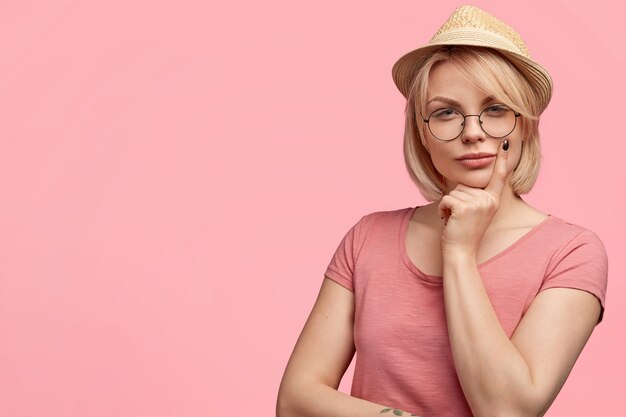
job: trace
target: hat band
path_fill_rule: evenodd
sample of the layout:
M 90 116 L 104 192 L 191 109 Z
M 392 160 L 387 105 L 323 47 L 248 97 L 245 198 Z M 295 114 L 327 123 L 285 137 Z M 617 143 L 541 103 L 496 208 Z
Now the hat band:
M 433 45 L 442 44 L 461 44 L 479 46 L 483 46 L 506 50 L 517 53 L 530 59 L 529 54 L 525 51 L 520 50 L 520 47 L 506 38 L 496 33 L 476 28 L 463 28 L 459 29 L 452 29 L 435 36 L 430 40 L 429 44 Z

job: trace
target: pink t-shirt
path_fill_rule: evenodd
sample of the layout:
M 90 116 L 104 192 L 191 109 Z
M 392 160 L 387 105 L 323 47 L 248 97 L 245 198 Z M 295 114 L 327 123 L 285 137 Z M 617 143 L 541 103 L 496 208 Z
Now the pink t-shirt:
M 423 417 L 452 416 L 473 416 L 461 389 L 453 362 L 447 331 L 443 298 L 442 277 L 425 275 L 407 257 L 405 239 L 409 221 L 415 208 L 375 212 L 365 215 L 349 229 L 337 248 L 324 274 L 355 294 L 354 337 L 356 360 L 351 392 L 352 396 L 417 414 Z M 595 295 L 600 301 L 604 310 L 608 263 L 605 248 L 595 233 L 554 216 L 550 216 L 509 247 L 477 266 L 492 304 L 504 331 L 510 337 L 535 296 L 543 289 L 561 287 L 582 289 Z

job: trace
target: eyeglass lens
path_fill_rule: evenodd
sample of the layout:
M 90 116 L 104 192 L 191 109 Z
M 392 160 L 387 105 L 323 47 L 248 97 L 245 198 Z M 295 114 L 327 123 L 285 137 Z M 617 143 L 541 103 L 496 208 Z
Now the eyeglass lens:
M 516 123 L 516 116 L 514 111 L 505 105 L 493 105 L 484 109 L 479 116 L 480 125 L 484 132 L 488 135 L 495 138 L 501 138 L 511 133 L 515 127 Z M 444 108 L 433 111 L 428 120 L 429 129 L 434 136 L 441 140 L 451 140 L 456 138 L 462 133 L 464 126 L 466 116 L 452 108 Z

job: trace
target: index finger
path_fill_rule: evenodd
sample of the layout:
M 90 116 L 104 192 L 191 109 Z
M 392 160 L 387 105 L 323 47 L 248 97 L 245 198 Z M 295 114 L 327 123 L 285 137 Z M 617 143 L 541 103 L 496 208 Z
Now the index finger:
M 486 191 L 495 196 L 500 196 L 507 180 L 507 165 L 509 142 L 506 138 L 502 143 L 498 150 L 491 179 L 488 185 L 483 189 Z

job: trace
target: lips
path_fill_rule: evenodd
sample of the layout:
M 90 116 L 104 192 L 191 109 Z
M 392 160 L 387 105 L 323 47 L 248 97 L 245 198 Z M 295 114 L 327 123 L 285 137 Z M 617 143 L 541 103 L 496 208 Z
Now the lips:
M 457 158 L 457 160 L 471 160 L 476 159 L 487 158 L 495 156 L 495 154 L 493 154 L 481 152 L 482 153 L 470 153 L 460 156 L 462 157 Z
M 486 153 L 472 153 L 470 154 L 466 154 L 458 158 L 457 157 L 458 163 L 468 169 L 481 169 L 490 166 L 495 159 L 497 155 Z

